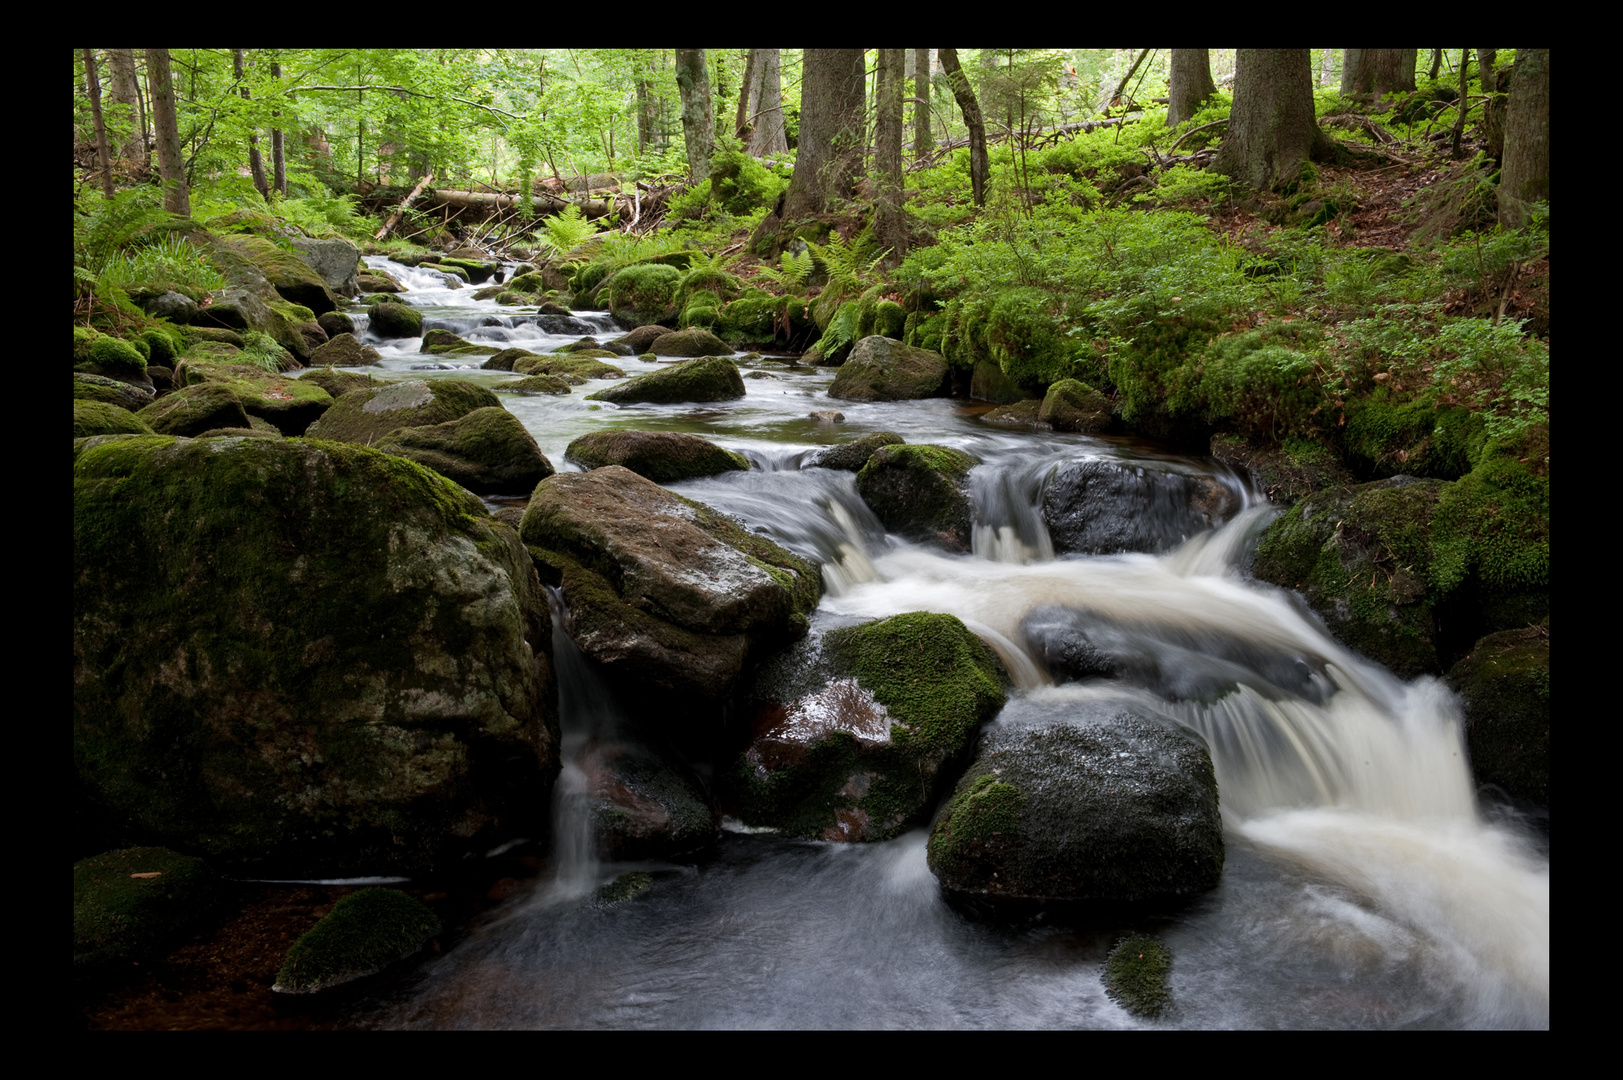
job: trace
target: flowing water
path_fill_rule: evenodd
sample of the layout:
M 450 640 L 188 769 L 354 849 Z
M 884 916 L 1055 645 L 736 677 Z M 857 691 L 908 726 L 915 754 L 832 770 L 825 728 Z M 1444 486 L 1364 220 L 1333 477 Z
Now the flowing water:
M 1547 842 L 1506 809 L 1480 806 L 1465 759 L 1458 702 L 1436 679 L 1405 683 L 1337 644 L 1295 598 L 1246 577 L 1243 559 L 1272 512 L 1219 464 L 1123 440 L 1005 431 L 980 422 L 982 408 L 948 400 L 884 404 L 830 402 L 831 372 L 740 358 L 748 395 L 735 403 L 618 407 L 585 402 L 590 385 L 567 397 L 504 397 L 559 469 L 569 440 L 605 425 L 695 432 L 749 456 L 752 470 L 673 486 L 822 564 L 826 592 L 812 631 L 913 610 L 954 613 L 1002 655 L 1015 686 L 997 724 L 1073 722 L 1122 703 L 1204 740 L 1213 752 L 1229 855 L 1220 887 L 1189 905 L 1139 915 L 977 921 L 946 905 L 925 863 L 924 830 L 874 846 L 802 842 L 732 826 L 706 856 L 681 865 L 643 865 L 654 885 L 634 901 L 612 906 L 592 902 L 591 889 L 632 867 L 598 863 L 585 826 L 583 773 L 571 762 L 558 783 L 552 871 L 386 999 L 366 1003 L 354 1022 L 373 1027 L 564 1028 L 994 1027 L 1391 1028 L 1547 1027 L 1549 1022 L 1549 879 Z M 1057 557 L 1039 509 L 1044 484 L 1069 462 L 1121 462 L 1151 478 L 1201 475 L 1230 489 L 1237 512 L 1219 529 L 1184 535 L 1162 522 L 1162 553 Z M 853 474 L 800 466 L 810 450 L 879 430 L 972 452 L 984 463 L 970 475 L 976 511 L 973 554 L 953 555 L 888 536 L 855 492 Z M 429 321 L 470 337 L 543 351 L 588 332 L 614 333 L 601 315 L 548 324 L 439 287 L 438 275 L 368 259 L 406 280 Z M 1153 932 L 1173 949 L 1173 1012 L 1155 1022 L 1133 1018 L 1104 995 L 1099 972 L 1111 944 L 1127 931 Z M 629 726 L 559 623 L 556 640 L 567 758 Z M 1087 626 L 1090 640 L 1119 659 L 1116 676 L 1056 683 L 1041 642 L 1068 626 Z M 466 377 L 493 387 L 512 376 L 441 364 L 410 341 L 379 343 L 384 370 L 402 377 Z M 806 414 L 834 406 L 843 422 L 812 421 Z M 655 365 L 628 358 L 617 366 L 634 375 Z

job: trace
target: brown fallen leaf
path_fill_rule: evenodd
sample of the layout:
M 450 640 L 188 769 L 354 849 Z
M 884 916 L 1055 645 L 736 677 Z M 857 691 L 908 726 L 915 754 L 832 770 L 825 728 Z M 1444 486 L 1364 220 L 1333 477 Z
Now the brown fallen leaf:
M 140 873 L 133 873 L 130 875 L 132 879 L 151 879 L 161 876 L 161 872 L 142 872 Z

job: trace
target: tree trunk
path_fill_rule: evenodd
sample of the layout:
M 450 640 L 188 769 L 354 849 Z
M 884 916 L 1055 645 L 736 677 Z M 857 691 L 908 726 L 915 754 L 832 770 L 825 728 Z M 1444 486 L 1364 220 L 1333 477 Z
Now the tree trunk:
M 889 250 L 884 263 L 889 269 L 899 265 L 906 253 L 908 244 L 903 208 L 902 169 L 904 77 L 905 50 L 900 49 L 878 49 L 875 82 L 876 116 L 875 141 L 875 167 L 880 179 L 875 218 L 875 237 L 880 246 Z
M 1210 74 L 1209 49 L 1171 49 L 1169 105 L 1166 124 L 1171 127 L 1190 119 L 1204 102 L 1217 92 Z
M 714 117 L 704 49 L 676 49 L 676 77 L 682 104 L 682 121 L 691 181 L 696 184 L 709 178 L 711 157 L 714 145 Z
M 760 54 L 767 50 L 749 49 L 746 60 L 745 70 L 741 83 L 733 135 L 746 145 L 754 122 L 753 118 L 758 111 L 760 67 Z
M 1234 82 L 1234 104 L 1225 136 L 1211 168 L 1253 189 L 1274 188 L 1297 181 L 1308 158 L 1328 151 L 1328 141 L 1318 127 L 1315 118 L 1309 50 L 1303 49 L 1236 49 L 1236 72 Z
M 862 165 L 865 113 L 865 70 L 863 49 L 808 49 L 804 51 L 799 146 L 794 172 L 785 196 L 781 218 L 786 221 L 825 212 L 833 201 L 851 197 Z
M 146 125 L 141 103 L 132 49 L 109 49 L 107 53 L 111 74 L 109 96 L 113 105 L 130 110 L 130 137 L 117 148 L 117 157 L 137 164 L 139 171 L 144 173 L 150 164 L 150 156 L 147 148 Z
M 1356 94 L 1368 92 L 1373 83 L 1373 72 L 1366 72 L 1364 58 L 1365 49 L 1344 49 L 1340 93 L 1344 96 L 1352 96 Z M 1367 81 L 1369 85 L 1361 88 L 1361 84 Z
M 273 187 L 283 198 L 287 198 L 287 183 L 285 161 L 285 134 L 280 124 L 273 122 L 280 117 L 280 111 L 275 109 L 272 113 L 273 121 L 272 135 Z M 279 62 L 273 61 L 271 67 L 272 76 L 280 81 L 282 72 Z
M 254 186 L 259 192 L 262 198 L 268 199 L 269 193 L 257 132 L 251 131 L 248 138 L 248 154 L 250 170 Z M 244 73 L 243 49 L 232 49 L 233 57 L 234 75 L 240 83 Z M 244 86 L 239 90 L 244 101 L 250 100 L 250 91 Z
M 638 63 L 638 76 L 636 83 L 638 145 L 640 154 L 647 154 L 653 145 L 655 121 L 654 110 L 654 100 L 647 74 L 649 63 L 647 57 L 640 57 Z
M 779 49 L 762 49 L 757 60 L 756 89 L 752 94 L 755 112 L 747 152 L 756 157 L 786 154 L 788 149 L 782 106 L 781 73 L 781 58 Z
M 917 49 L 914 54 L 914 159 L 923 159 L 934 151 L 934 142 L 931 130 L 931 86 L 929 49 Z
M 91 105 L 97 150 L 98 165 L 105 200 L 112 201 L 114 194 L 111 164 L 111 157 L 101 104 L 100 84 L 96 68 L 96 62 L 93 49 L 85 48 L 82 53 Z
M 1518 227 L 1526 223 L 1530 204 L 1549 199 L 1549 49 L 1518 49 L 1512 71 L 1504 128 L 1503 155 L 1499 189 L 1499 221 L 1505 227 Z
M 373 237 L 374 241 L 383 241 L 397 225 L 410 205 L 432 181 L 434 175 L 430 172 L 420 180 Z
M 1495 67 L 1497 49 L 1482 50 L 1478 49 L 1481 87 L 1489 97 L 1484 106 L 1482 132 L 1488 155 L 1497 161 L 1502 159 L 1504 142 L 1504 126 L 1507 103 L 1502 94 L 1506 87 L 1507 73 Z
M 160 176 L 163 184 L 165 209 L 184 217 L 190 217 L 189 195 L 178 129 L 178 120 L 171 73 L 169 51 L 165 49 L 148 49 L 147 57 Z
M 1376 102 L 1394 93 L 1416 90 L 1415 73 L 1418 49 L 1348 49 L 1344 65 L 1341 92 L 1346 95 L 1372 95 Z
M 1432 57 L 1428 73 L 1428 79 L 1434 81 L 1437 79 L 1441 69 L 1443 54 L 1443 49 L 1432 49 Z
M 1459 91 L 1455 119 L 1451 135 L 1451 155 L 1456 159 L 1462 156 L 1461 146 L 1466 116 L 1469 106 L 1467 90 L 1468 86 L 1468 72 L 1470 56 L 1470 50 L 1462 48 L 1459 75 Z
M 972 186 L 972 198 L 975 206 L 984 206 L 989 169 L 985 137 L 985 129 L 979 105 L 967 78 L 962 69 L 955 49 L 941 49 L 939 53 L 942 65 L 963 115 L 969 133 L 971 153 L 970 167 Z

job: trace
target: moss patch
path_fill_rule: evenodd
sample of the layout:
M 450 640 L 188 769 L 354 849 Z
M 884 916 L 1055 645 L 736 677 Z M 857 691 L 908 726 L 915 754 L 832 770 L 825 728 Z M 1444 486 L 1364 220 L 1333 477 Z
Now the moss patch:
M 377 888 L 361 890 L 339 901 L 330 912 L 290 947 L 272 990 L 287 993 L 311 993 L 373 974 L 420 950 L 440 928 L 439 920 L 429 908 L 399 890 Z
M 1152 1019 L 1161 1015 L 1171 1006 L 1169 979 L 1172 961 L 1171 949 L 1156 939 L 1144 936 L 1132 936 L 1122 940 L 1113 948 L 1106 961 L 1103 977 L 1107 995 L 1132 1014 Z
M 220 883 L 201 859 L 184 856 L 164 848 L 148 847 L 112 851 L 74 863 L 74 969 L 78 971 L 106 964 L 141 959 L 153 954 L 207 913 L 219 899 Z

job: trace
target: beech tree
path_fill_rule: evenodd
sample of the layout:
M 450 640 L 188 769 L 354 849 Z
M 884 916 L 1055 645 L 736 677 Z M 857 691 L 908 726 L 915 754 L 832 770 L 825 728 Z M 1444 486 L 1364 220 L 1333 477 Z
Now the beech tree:
M 787 135 L 783 114 L 781 80 L 781 61 L 779 48 L 754 50 L 753 86 L 750 95 L 752 113 L 748 119 L 751 125 L 747 152 L 756 157 L 785 154 L 788 150 Z
M 1504 127 L 1504 145 L 1499 188 L 1499 221 L 1507 227 L 1518 227 L 1526 222 L 1530 204 L 1549 199 L 1549 49 L 1518 49 L 1512 71 Z
M 943 69 L 947 76 L 969 132 L 971 156 L 970 167 L 973 203 L 977 206 L 985 206 L 986 187 L 989 176 L 989 161 L 986 148 L 985 128 L 979 104 L 967 78 L 960 65 L 956 49 L 941 49 L 939 54 Z
M 1217 89 L 1210 73 L 1209 49 L 1171 49 L 1169 104 L 1166 126 L 1175 126 L 1190 118 L 1206 100 L 1215 94 Z
M 825 212 L 832 201 L 851 197 L 861 170 L 864 138 L 865 82 L 864 49 L 808 49 L 804 51 L 799 142 L 795 169 L 780 214 L 785 221 Z
M 1342 78 L 1341 92 L 1346 95 L 1372 95 L 1377 100 L 1398 92 L 1416 90 L 1415 71 L 1418 49 L 1347 49 L 1345 53 Z
M 876 112 L 875 135 L 875 164 L 879 179 L 875 216 L 875 235 L 880 246 L 887 249 L 886 265 L 892 268 L 899 265 L 907 250 L 907 235 L 902 205 L 903 83 L 905 52 L 901 49 L 878 49 L 877 54 L 875 84 Z
M 109 96 L 115 113 L 129 124 L 127 139 L 118 147 L 117 156 L 135 164 L 139 172 L 144 173 L 150 165 L 150 155 L 147 144 L 147 126 L 132 49 L 108 49 L 107 56 L 111 73 Z
M 169 53 L 168 49 L 147 49 L 148 72 L 160 175 L 164 190 L 164 208 L 183 217 L 190 217 L 190 203 L 184 158 L 182 154 L 178 126 L 178 120 Z
M 676 49 L 676 78 L 681 96 L 684 139 L 688 157 L 690 178 L 695 184 L 708 179 L 715 135 L 714 116 L 704 49 Z
M 1329 143 L 1317 125 L 1314 108 L 1310 57 L 1308 49 L 1236 49 L 1234 103 L 1226 133 L 1212 168 L 1252 188 L 1273 188 L 1298 179 L 1304 161 L 1328 153 Z

